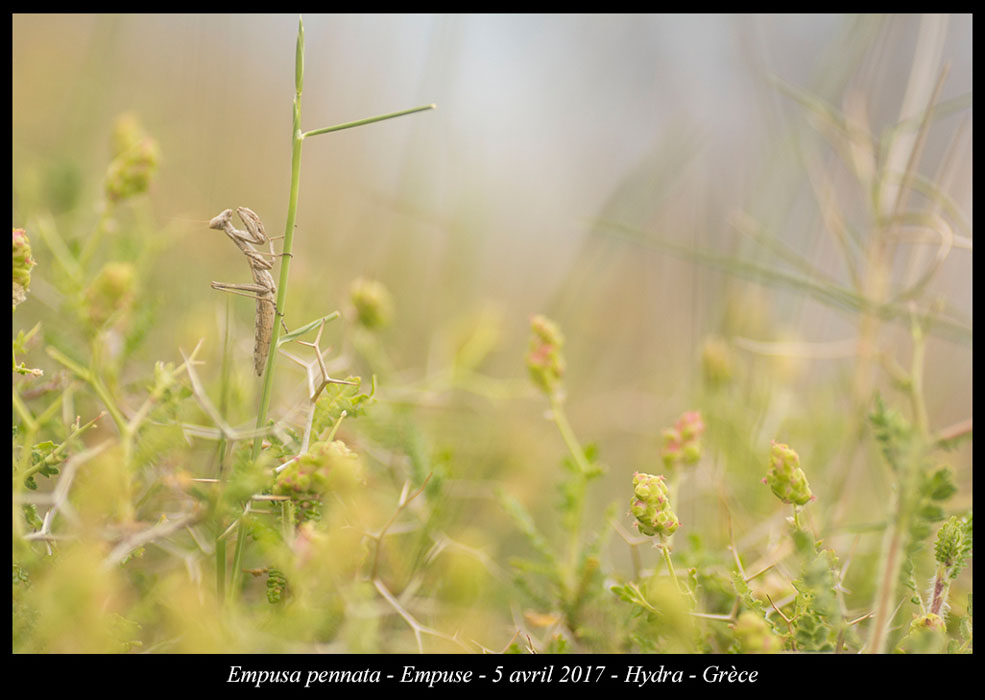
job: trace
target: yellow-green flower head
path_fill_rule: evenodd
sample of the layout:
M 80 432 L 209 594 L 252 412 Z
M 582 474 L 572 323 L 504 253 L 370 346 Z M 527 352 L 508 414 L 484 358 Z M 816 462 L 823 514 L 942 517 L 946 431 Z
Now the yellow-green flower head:
M 703 432 L 705 427 L 702 420 L 700 412 L 696 411 L 690 411 L 682 414 L 675 426 L 684 442 L 697 440 Z
M 671 509 L 668 497 L 668 492 L 663 476 L 658 476 L 636 472 L 633 478 L 634 497 L 631 501 L 631 512 L 636 519 L 636 526 L 642 534 L 649 536 L 659 535 L 664 537 L 672 535 L 681 524 Z
M 663 443 L 661 451 L 661 457 L 666 469 L 673 470 L 682 456 L 683 445 L 679 431 L 675 428 L 668 428 L 663 430 L 661 434 Z
M 125 153 L 147 137 L 139 118 L 131 111 L 120 115 L 115 119 L 111 134 L 111 150 L 114 158 Z
M 911 622 L 910 629 L 911 633 L 926 629 L 930 629 L 938 631 L 944 631 L 946 626 L 943 618 L 936 614 L 932 613 L 915 616 Z
M 938 563 L 950 570 L 954 578 L 962 568 L 972 548 L 972 531 L 970 518 L 966 517 L 961 518 L 953 516 L 940 527 L 935 545 L 935 557 Z
M 131 264 L 124 262 L 109 262 L 100 271 L 86 293 L 86 307 L 90 321 L 97 326 L 101 326 L 115 314 L 127 311 L 133 303 L 137 278 L 136 268 Z
M 274 488 L 275 494 L 294 497 L 317 496 L 330 492 L 340 492 L 347 491 L 363 482 L 363 467 L 360 455 L 350 450 L 341 440 L 316 442 L 309 448 L 308 452 L 293 460 L 288 467 L 278 474 Z
M 36 263 L 32 256 L 29 240 L 24 229 L 12 229 L 13 235 L 12 277 L 13 287 L 13 307 L 24 301 L 30 284 L 31 272 Z
M 564 340 L 557 324 L 541 315 L 534 315 L 530 321 L 532 335 L 526 361 L 531 378 L 538 387 L 546 393 L 550 395 L 555 393 L 559 387 L 565 370 L 565 363 L 561 351 Z
M 710 338 L 703 344 L 701 358 L 703 375 L 710 386 L 720 386 L 728 383 L 732 379 L 734 372 L 734 364 L 731 350 L 726 341 L 718 338 Z
M 376 329 L 384 327 L 389 324 L 393 314 L 393 301 L 389 291 L 381 282 L 367 278 L 361 277 L 353 281 L 350 287 L 350 298 L 356 312 L 356 322 L 369 329 Z
M 663 445 L 661 454 L 665 467 L 669 470 L 674 469 L 679 461 L 689 465 L 695 464 L 699 461 L 701 453 L 700 437 L 705 428 L 700 412 L 696 411 L 684 412 L 673 428 L 667 428 L 662 433 Z
M 112 201 L 119 201 L 147 191 L 160 160 L 160 152 L 157 142 L 146 134 L 136 118 L 131 114 L 126 114 L 118 118 L 113 130 L 112 145 L 114 157 L 108 169 L 105 185 L 106 195 Z
M 788 446 L 774 441 L 771 448 L 770 461 L 770 468 L 763 482 L 769 485 L 772 491 L 779 499 L 785 503 L 803 506 L 813 499 L 806 477 L 799 465 L 799 455 Z
M 783 641 L 775 635 L 767 622 L 764 618 L 752 611 L 747 610 L 741 614 L 736 622 L 732 627 L 736 641 L 742 653 L 760 654 L 777 653 L 783 650 Z

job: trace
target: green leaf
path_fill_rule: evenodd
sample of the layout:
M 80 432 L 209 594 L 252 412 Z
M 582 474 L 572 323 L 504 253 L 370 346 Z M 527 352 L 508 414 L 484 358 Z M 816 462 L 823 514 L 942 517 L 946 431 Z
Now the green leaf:
M 530 544 L 554 569 L 557 565 L 557 559 L 550 545 L 537 528 L 531 516 L 523 506 L 503 489 L 498 489 L 496 493 L 497 498 L 501 505 L 514 522 Z
M 366 407 L 375 396 L 375 380 L 370 394 L 360 392 L 362 378 L 350 376 L 346 380 L 355 384 L 328 384 L 322 392 L 317 401 L 312 427 L 314 434 L 318 434 L 328 428 L 333 427 L 340 417 L 344 410 L 348 418 L 358 417 L 364 413 Z
M 951 471 L 948 467 L 941 467 L 926 478 L 921 489 L 922 493 L 933 500 L 942 501 L 947 499 L 957 492 L 957 486 L 955 485 Z

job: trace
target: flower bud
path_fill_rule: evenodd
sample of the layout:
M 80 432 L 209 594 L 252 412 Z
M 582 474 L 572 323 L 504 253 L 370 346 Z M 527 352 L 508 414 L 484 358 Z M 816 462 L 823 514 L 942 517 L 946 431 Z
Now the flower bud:
M 346 491 L 363 482 L 363 468 L 362 461 L 358 454 L 353 452 L 340 440 L 328 442 L 318 442 L 312 445 L 307 452 L 291 462 L 290 466 L 278 473 L 273 493 L 299 498 L 317 496 L 333 491 L 337 492 Z
M 703 432 L 705 427 L 699 411 L 691 411 L 683 414 L 679 419 L 675 426 L 680 435 L 683 442 L 690 442 L 698 439 Z
M 663 446 L 661 454 L 665 467 L 669 470 L 673 470 L 679 461 L 689 466 L 695 464 L 700 460 L 701 448 L 699 439 L 705 428 L 700 413 L 696 411 L 691 411 L 683 414 L 678 420 L 673 428 L 666 429 L 662 432 Z
M 287 579 L 282 572 L 276 569 L 271 568 L 267 571 L 266 592 L 266 596 L 269 603 L 273 605 L 279 603 L 284 599 L 289 587 Z
M 26 232 L 22 229 L 12 229 L 13 244 L 12 271 L 13 297 L 13 307 L 24 301 L 29 287 L 32 268 L 37 264 L 31 254 L 30 244 Z
M 132 264 L 121 262 L 109 262 L 99 272 L 86 294 L 86 306 L 89 319 L 95 326 L 101 326 L 114 315 L 119 312 L 126 312 L 132 304 L 135 295 L 136 279 L 136 270 Z
M 136 118 L 129 113 L 117 119 L 112 136 L 112 146 L 114 155 L 107 172 L 105 187 L 107 197 L 115 202 L 146 192 L 159 163 L 160 153 L 157 141 L 146 135 Z
M 734 364 L 731 350 L 726 341 L 716 338 L 711 338 L 702 345 L 701 356 L 702 373 L 706 381 L 710 386 L 715 387 L 726 384 L 732 379 L 734 372 Z
M 700 442 L 693 441 L 688 443 L 682 448 L 681 457 L 685 465 L 694 465 L 700 460 L 701 452 Z
M 548 395 L 552 395 L 559 389 L 565 368 L 565 363 L 561 351 L 564 340 L 557 324 L 541 315 L 534 315 L 530 321 L 532 335 L 526 360 L 530 375 L 535 384 Z
M 799 465 L 799 455 L 788 446 L 774 441 L 771 448 L 770 467 L 766 477 L 763 481 L 768 484 L 775 495 L 785 503 L 797 505 L 804 505 L 813 499 L 806 477 Z
M 963 517 L 953 516 L 940 527 L 935 544 L 935 559 L 950 578 L 955 578 L 962 569 L 972 549 L 972 525 L 970 517 Z
M 633 477 L 634 497 L 631 502 L 631 512 L 637 520 L 636 525 L 641 533 L 648 536 L 658 535 L 665 537 L 672 535 L 678 528 L 680 524 L 676 516 L 671 509 L 668 497 L 668 492 L 663 476 L 657 476 L 636 472 Z
M 944 620 L 938 615 L 933 613 L 927 613 L 927 614 L 915 616 L 910 625 L 910 633 L 925 629 L 930 629 L 940 631 L 945 631 L 945 625 Z
M 376 280 L 360 277 L 353 281 L 350 287 L 350 299 L 355 309 L 357 323 L 371 330 L 384 327 L 390 322 L 393 312 L 393 303 L 391 295 L 385 286 Z
M 682 450 L 681 437 L 677 429 L 673 428 L 667 428 L 662 431 L 663 446 L 661 450 L 661 457 L 667 470 L 673 470 L 678 462 L 682 457 Z
M 137 116 L 131 111 L 118 116 L 114 121 L 111 136 L 111 149 L 113 158 L 125 153 L 145 138 L 146 134 Z

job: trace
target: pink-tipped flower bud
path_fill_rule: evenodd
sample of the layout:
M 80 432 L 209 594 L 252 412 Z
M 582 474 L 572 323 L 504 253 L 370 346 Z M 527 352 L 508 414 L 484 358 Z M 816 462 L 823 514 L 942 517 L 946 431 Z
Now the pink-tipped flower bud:
M 696 411 L 690 411 L 683 414 L 678 420 L 673 428 L 667 428 L 662 432 L 663 446 L 661 450 L 661 456 L 666 469 L 673 470 L 680 463 L 691 465 L 695 464 L 699 461 L 701 454 L 700 438 L 705 428 L 700 412 Z
M 813 497 L 805 475 L 799 465 L 799 455 L 788 446 L 784 444 L 773 442 L 770 457 L 770 467 L 766 477 L 766 482 L 777 497 L 785 503 L 802 506 L 809 502 Z
M 669 503 L 668 492 L 663 477 L 637 472 L 633 478 L 634 497 L 631 501 L 630 511 L 636 519 L 636 525 L 641 533 L 648 536 L 658 535 L 665 537 L 672 535 L 678 528 L 680 524 Z
M 553 395 L 560 387 L 565 368 L 565 363 L 561 351 L 564 340 L 557 324 L 541 315 L 534 315 L 530 322 L 532 335 L 526 361 L 531 378 L 538 387 L 548 395 Z
M 32 256 L 29 240 L 24 229 L 12 229 L 13 235 L 12 279 L 13 285 L 13 307 L 24 301 L 30 284 L 31 272 L 36 263 Z
M 156 140 L 146 135 L 138 121 L 131 113 L 120 117 L 115 125 L 112 140 L 114 157 L 109 166 L 105 183 L 106 196 L 110 201 L 117 202 L 147 191 L 158 166 L 160 158 L 160 151 Z

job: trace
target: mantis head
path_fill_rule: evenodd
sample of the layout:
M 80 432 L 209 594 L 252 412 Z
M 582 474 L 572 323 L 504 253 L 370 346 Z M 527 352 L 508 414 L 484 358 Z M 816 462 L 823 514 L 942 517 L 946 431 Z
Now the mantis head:
M 226 209 L 216 216 L 210 221 L 209 227 L 213 229 L 224 230 L 229 226 L 232 213 L 232 209 Z

